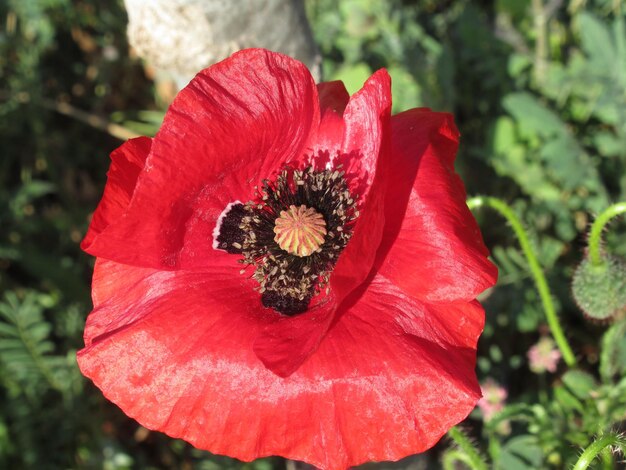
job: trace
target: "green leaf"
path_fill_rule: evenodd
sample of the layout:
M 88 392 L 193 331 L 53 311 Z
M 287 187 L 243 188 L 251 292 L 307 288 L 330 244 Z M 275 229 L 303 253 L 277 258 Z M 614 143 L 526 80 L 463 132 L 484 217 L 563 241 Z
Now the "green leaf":
M 494 126 L 492 137 L 492 147 L 495 152 L 499 154 L 505 154 L 511 150 L 518 142 L 518 138 L 516 132 L 515 122 L 508 116 L 503 116 L 498 118 Z
M 504 107 L 527 132 L 535 133 L 542 136 L 547 137 L 563 132 L 564 125 L 558 116 L 546 107 L 532 95 L 526 92 L 519 92 L 510 94 L 504 97 L 503 102 Z
M 623 320 L 615 324 L 608 329 L 603 336 L 600 357 L 600 374 L 603 380 L 608 383 L 612 381 L 614 376 L 626 374 L 626 320 Z
M 18 297 L 14 292 L 10 291 L 5 294 L 4 301 L 0 302 L 0 362 L 9 377 L 2 376 L 1 382 L 8 380 L 21 384 L 24 393 L 31 393 L 48 388 L 52 388 L 62 392 L 68 392 L 72 384 L 72 380 L 59 380 L 59 377 L 69 377 L 76 367 L 74 362 L 68 363 L 66 356 L 56 356 L 51 354 L 54 350 L 54 346 L 50 338 L 51 326 L 43 316 L 43 308 L 38 298 L 47 298 L 32 291 L 26 292 L 22 297 Z
M 582 400 L 589 398 L 590 394 L 597 386 L 594 378 L 588 373 L 578 370 L 570 370 L 563 375 L 562 380 L 565 386 L 577 397 Z
M 527 435 L 523 435 L 514 437 L 507 441 L 501 449 L 500 458 L 496 465 L 496 469 L 507 470 L 527 470 L 544 468 L 542 465 L 544 456 L 535 436 Z
M 584 414 L 585 409 L 583 405 L 576 395 L 572 393 L 569 389 L 563 386 L 558 386 L 554 388 L 554 396 L 556 400 L 561 406 L 567 415 L 573 411 L 576 411 L 582 414 Z
M 540 155 L 547 163 L 548 168 L 552 171 L 554 176 L 563 184 L 563 188 L 570 190 L 583 185 L 588 181 L 598 177 L 595 169 L 589 160 L 584 154 L 582 149 L 575 140 L 567 134 L 562 134 L 544 145 L 541 150 Z
M 578 27 L 583 49 L 586 52 L 594 66 L 602 70 L 612 70 L 615 66 L 615 60 L 617 53 L 609 30 L 604 23 L 592 14 L 588 12 L 581 12 L 578 18 Z
M 602 156 L 607 157 L 612 157 L 626 155 L 626 142 L 625 142 L 611 132 L 605 131 L 600 131 L 593 135 L 593 141 L 594 145 L 599 151 Z

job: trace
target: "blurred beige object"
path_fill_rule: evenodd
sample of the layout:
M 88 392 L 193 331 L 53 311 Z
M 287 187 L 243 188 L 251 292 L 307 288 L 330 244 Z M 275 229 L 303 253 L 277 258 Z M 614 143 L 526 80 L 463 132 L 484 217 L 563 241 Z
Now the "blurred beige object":
M 198 71 L 228 56 L 238 50 L 251 47 L 261 47 L 287 54 L 305 63 L 311 70 L 316 80 L 320 80 L 320 59 L 306 17 L 302 0 L 124 0 L 129 19 L 128 34 L 129 40 L 136 53 L 154 67 L 170 74 L 179 88 L 185 86 Z

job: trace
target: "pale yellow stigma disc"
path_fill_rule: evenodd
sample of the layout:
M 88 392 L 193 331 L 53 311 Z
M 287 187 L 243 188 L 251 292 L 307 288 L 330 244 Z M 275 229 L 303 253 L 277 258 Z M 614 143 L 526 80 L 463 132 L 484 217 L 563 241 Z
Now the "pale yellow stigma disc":
M 308 256 L 317 251 L 324 242 L 325 236 L 327 233 L 325 219 L 315 209 L 306 207 L 305 205 L 296 206 L 291 204 L 286 211 L 281 211 L 279 216 L 275 222 L 275 226 L 273 230 L 275 234 L 274 240 L 276 241 L 280 248 L 295 256 L 304 257 Z

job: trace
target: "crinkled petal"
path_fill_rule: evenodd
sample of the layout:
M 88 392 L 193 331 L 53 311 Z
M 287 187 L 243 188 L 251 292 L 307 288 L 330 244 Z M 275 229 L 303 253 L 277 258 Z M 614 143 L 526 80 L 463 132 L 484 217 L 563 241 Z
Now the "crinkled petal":
M 265 364 L 279 375 L 290 375 L 315 350 L 332 322 L 337 306 L 347 294 L 363 280 L 371 268 L 382 235 L 383 179 L 375 177 L 378 161 L 389 155 L 387 138 L 391 100 L 389 75 L 379 70 L 350 101 L 344 87 L 338 82 L 320 85 L 322 116 L 317 128 L 309 122 L 309 134 L 298 146 L 286 139 L 288 147 L 272 161 L 273 153 L 262 150 L 262 146 L 252 149 L 265 156 L 238 168 L 241 159 L 223 163 L 210 155 L 220 149 L 221 141 L 211 142 L 210 149 L 198 142 L 188 117 L 198 113 L 196 121 L 206 127 L 197 131 L 213 137 L 212 126 L 222 126 L 224 135 L 234 134 L 238 140 L 234 143 L 230 136 L 225 154 L 238 153 L 236 144 L 243 140 L 235 124 L 230 128 L 228 123 L 242 117 L 231 109 L 240 105 L 231 103 L 232 94 L 222 99 L 214 82 L 219 78 L 225 83 L 235 80 L 239 68 L 248 69 L 249 63 L 234 56 L 228 64 L 209 69 L 201 74 L 179 96 L 166 116 L 162 131 L 156 137 L 145 171 L 139 178 L 130 206 L 119 221 L 108 229 L 107 236 L 89 245 L 89 251 L 102 257 L 142 266 L 162 269 L 201 268 L 203 263 L 225 266 L 235 261 L 224 252 L 212 250 L 210 236 L 218 216 L 226 205 L 234 199 L 246 200 L 252 197 L 250 184 L 272 174 L 273 168 L 304 152 L 305 139 L 335 154 L 343 154 L 347 159 L 343 163 L 360 198 L 362 215 L 357 222 L 351 242 L 339 261 L 331 280 L 332 295 L 305 316 L 286 318 L 275 316 L 275 323 L 267 327 L 257 340 L 255 349 Z M 179 174 L 174 174 L 166 155 L 176 155 L 184 164 Z M 203 183 L 217 172 L 220 180 L 204 186 L 192 197 L 194 182 Z M 252 135 L 245 136 L 251 141 L 264 143 L 257 131 L 259 116 L 252 120 Z M 216 110 L 206 110 L 209 92 L 202 88 L 213 87 Z M 314 121 L 319 112 L 316 106 L 311 105 L 300 110 Z M 285 60 L 283 67 L 297 67 L 282 56 L 261 56 L 266 60 Z M 283 101 L 290 95 L 283 90 L 279 95 Z M 192 189 L 177 187 L 181 180 Z M 152 258 L 149 263 L 143 257 L 145 252 Z M 218 111 L 224 114 L 219 120 L 214 116 Z M 263 117 L 268 119 L 280 113 L 275 112 Z M 291 148 L 298 149 L 292 154 L 284 154 Z M 265 83 L 268 77 L 263 77 L 258 83 Z M 193 153 L 185 153 L 185 148 L 193 149 Z M 224 167 L 233 171 L 224 175 Z M 162 187 L 166 180 L 168 189 Z M 210 122 L 203 122 L 207 115 Z
M 310 147 L 309 140 L 316 134 L 320 119 L 317 89 L 309 72 L 303 64 L 286 56 L 259 49 L 250 49 L 239 53 L 199 73 L 177 97 L 167 112 L 161 129 L 155 138 L 143 172 L 139 176 L 131 202 L 122 217 L 107 229 L 107 237 L 101 237 L 88 247 L 88 252 L 97 256 L 132 265 L 162 269 L 199 269 L 212 265 L 217 252 L 212 249 L 211 235 L 218 217 L 227 204 L 236 200 L 245 201 L 253 198 L 255 185 L 275 174 L 281 166 L 299 158 Z
M 143 168 L 151 146 L 152 140 L 147 137 L 138 137 L 127 142 L 111 153 L 111 163 L 108 173 L 108 177 L 103 196 L 93 216 L 87 233 L 81 244 L 82 249 L 88 251 L 94 240 L 102 234 L 108 226 L 120 219 L 124 213 L 132 197 L 138 176 Z
M 390 78 L 386 71 L 380 70 L 365 83 L 362 89 L 350 98 L 343 116 L 345 127 L 342 146 L 342 153 L 351 157 L 342 162 L 348 175 L 348 181 L 356 182 L 353 189 L 361 202 L 359 206 L 361 214 L 356 222 L 351 239 L 339 258 L 330 279 L 330 294 L 304 314 L 290 318 L 281 318 L 266 328 L 256 341 L 255 350 L 265 365 L 281 376 L 286 376 L 294 372 L 315 350 L 333 322 L 339 305 L 348 294 L 365 280 L 373 265 L 382 236 L 385 189 L 387 183 L 385 171 L 380 171 L 389 161 L 389 120 L 391 104 Z M 324 116 L 328 115 L 328 103 L 341 102 L 343 94 L 337 84 L 322 88 L 322 96 L 334 96 L 339 98 L 324 100 Z
M 198 302 L 200 311 L 216 309 L 237 310 L 239 316 L 243 315 L 266 324 L 271 316 L 269 310 L 262 307 L 258 301 L 258 293 L 253 289 L 255 284 L 251 280 L 239 275 L 238 266 L 215 266 L 204 271 L 167 271 L 150 268 L 138 268 L 99 258 L 97 258 L 92 283 L 92 294 L 94 309 L 88 319 L 84 334 L 86 346 L 98 341 L 99 337 L 129 326 L 158 310 L 153 303 L 165 301 L 174 312 L 185 308 L 188 303 Z M 215 295 L 204 298 L 201 293 L 210 291 Z M 185 295 L 189 296 L 188 300 L 183 299 Z M 193 305 L 192 311 L 198 311 Z M 166 329 L 163 336 L 167 336 Z
M 487 253 L 478 226 L 467 206 L 464 185 L 453 169 L 458 140 L 458 133 L 450 115 L 423 109 L 414 109 L 392 117 L 392 147 L 393 161 L 391 181 L 387 191 L 385 209 L 385 230 L 379 253 L 379 272 L 406 291 L 420 299 L 431 302 L 444 302 L 474 299 L 479 293 L 495 284 L 498 269 L 487 259 Z
M 334 407 L 331 411 L 336 428 L 324 442 L 324 449 L 333 449 L 321 468 L 350 466 L 369 461 L 396 460 L 432 447 L 449 428 L 461 421 L 471 412 L 481 395 L 475 372 L 476 344 L 484 324 L 484 312 L 477 302 L 433 306 L 416 301 L 382 276 L 375 276 L 333 327 L 316 352 L 294 375 L 306 374 L 310 371 L 325 370 L 323 377 L 333 377 Z M 344 455 L 345 461 L 338 459 L 338 455 Z
M 166 273 L 101 261 L 96 268 L 101 272 L 94 280 L 99 302 L 87 321 L 86 347 L 78 353 L 79 367 L 110 399 L 143 425 L 186 440 L 200 448 L 248 461 L 271 454 L 308 462 L 323 469 L 342 469 L 370 460 L 395 460 L 431 447 L 448 428 L 465 418 L 481 395 L 473 372 L 476 339 L 482 327 L 482 311 L 477 303 L 459 303 L 434 308 L 416 301 L 378 275 L 336 322 L 315 354 L 288 378 L 282 378 L 265 369 L 252 350 L 256 335 L 269 319 L 255 310 L 239 284 L 243 282 L 221 267 L 206 273 L 178 271 Z M 124 274 L 134 282 L 124 290 L 100 285 L 107 270 L 114 270 L 112 283 L 122 285 Z

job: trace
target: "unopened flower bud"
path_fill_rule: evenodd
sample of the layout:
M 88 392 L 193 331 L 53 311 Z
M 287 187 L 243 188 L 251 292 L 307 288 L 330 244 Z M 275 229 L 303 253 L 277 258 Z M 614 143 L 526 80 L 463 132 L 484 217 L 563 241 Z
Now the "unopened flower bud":
M 585 258 L 578 267 L 573 278 L 572 290 L 574 298 L 586 317 L 591 320 L 608 321 L 626 312 L 626 263 L 620 258 L 606 255 L 604 259 L 604 263 L 598 266 L 594 266 L 589 258 Z

